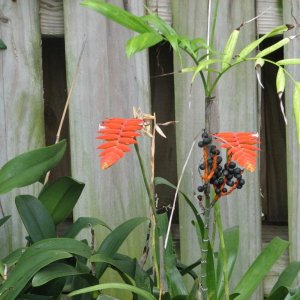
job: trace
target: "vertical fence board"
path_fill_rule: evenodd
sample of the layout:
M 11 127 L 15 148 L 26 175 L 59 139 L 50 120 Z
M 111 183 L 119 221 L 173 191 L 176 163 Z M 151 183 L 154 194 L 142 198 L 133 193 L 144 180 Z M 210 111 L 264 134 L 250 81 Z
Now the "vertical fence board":
M 286 132 L 287 156 L 288 205 L 288 215 L 289 235 L 289 239 L 291 243 L 289 250 L 290 252 L 290 261 L 300 260 L 300 236 L 299 238 L 300 224 L 299 218 L 300 212 L 300 186 L 299 165 L 300 155 L 293 111 L 293 93 L 294 85 L 288 79 L 285 97 L 286 112 L 288 121 Z M 294 16 L 299 16 L 300 12 L 300 2 L 294 0 L 289 2 L 284 2 L 283 8 L 284 12 L 284 22 L 291 23 L 295 23 Z M 285 58 L 299 58 L 299 54 L 300 44 L 299 39 L 294 39 L 285 49 Z M 298 64 L 294 66 L 288 66 L 288 70 L 297 81 L 300 82 L 300 68 Z M 287 34 L 288 35 L 298 34 L 299 30 L 296 30 Z M 298 285 L 300 282 L 300 278 L 298 275 Z
M 221 200 L 222 215 L 225 228 L 238 225 L 240 230 L 240 243 L 239 254 L 233 276 L 233 282 L 236 283 L 254 260 L 260 251 L 261 247 L 261 205 L 259 189 L 258 170 L 253 173 L 245 172 L 244 177 L 247 183 L 242 190 L 237 190 L 229 196 Z M 250 131 L 254 133 L 258 131 L 258 113 L 259 113 L 255 73 L 253 63 L 244 63 L 227 72 L 219 83 L 216 98 L 218 103 L 219 111 L 220 132 L 225 131 Z M 221 51 L 224 47 L 231 32 L 245 21 L 252 19 L 255 15 L 255 5 L 254 1 L 220 1 L 219 16 L 217 23 L 216 46 Z M 247 44 L 256 38 L 255 31 L 255 21 L 244 25 L 241 29 L 238 45 L 234 55 Z M 251 299 L 262 299 L 261 287 Z
M 41 67 L 40 31 L 39 26 L 39 2 L 35 0 L 17 2 L 1 0 L 0 3 L 1 12 L 0 35 L 7 46 L 7 50 L 0 50 L 0 124 L 0 137 L 1 141 L 0 162 L 1 167 L 8 160 L 21 153 L 43 145 L 44 141 L 43 106 Z M 25 232 L 16 209 L 14 200 L 15 196 L 21 193 L 26 194 L 37 194 L 38 186 L 34 185 L 27 188 L 17 189 L 6 195 L 1 195 L 0 201 L 5 215 L 12 215 L 11 219 L 0 229 L 0 238 L 1 250 L 0 257 L 4 256 L 10 251 L 25 244 Z M 0 217 L 2 217 L 2 212 L 0 209 Z
M 87 8 L 79 5 L 80 1 L 64 1 L 65 33 L 68 86 L 70 86 L 74 71 L 84 39 L 86 38 L 86 44 L 79 70 L 78 80 L 75 85 L 70 107 L 71 165 L 73 177 L 86 183 L 83 194 L 74 212 L 75 219 L 81 216 L 91 216 L 98 217 L 108 223 L 112 228 L 133 217 L 148 215 L 148 202 L 137 158 L 134 149 L 129 153 L 114 166 L 104 171 L 100 170 L 99 151 L 96 149 L 100 142 L 96 138 L 99 122 L 105 118 L 116 117 L 132 117 L 132 106 L 140 107 L 145 113 L 150 111 L 150 103 L 148 69 L 148 57 L 145 51 L 127 60 L 124 50 L 125 42 L 133 35 L 129 31 Z M 133 234 L 131 240 L 125 243 L 123 250 L 138 258 L 143 250 L 146 224 Z M 129 9 L 138 14 L 144 14 L 143 1 L 130 1 Z M 146 137 L 138 138 L 143 158 L 149 159 L 147 148 L 149 144 Z M 96 237 L 97 244 L 103 236 L 100 232 Z M 112 1 L 118 5 L 123 6 L 123 1 Z
M 200 80 L 198 77 L 191 90 L 191 80 L 192 74 L 176 74 L 182 67 L 193 66 L 193 62 L 183 54 L 182 57 L 182 66 L 178 57 L 174 56 L 174 65 L 175 77 L 174 81 L 175 87 L 175 108 L 176 120 L 180 122 L 176 126 L 177 162 L 178 178 L 180 177 L 184 163 L 187 157 L 194 138 L 205 127 L 204 106 L 204 93 L 200 84 Z M 173 8 L 173 21 L 174 27 L 178 33 L 193 38 L 206 36 L 206 30 L 207 10 L 205 2 L 196 0 L 186 1 L 176 0 L 172 2 Z M 181 258 L 183 262 L 189 264 L 199 259 L 200 251 L 198 246 L 195 228 L 190 221 L 195 219 L 191 211 L 183 199 L 179 198 L 180 240 L 180 246 Z M 201 158 L 201 154 L 196 145 L 190 159 L 183 177 L 181 188 L 194 202 L 197 207 L 197 200 L 195 200 L 193 194 L 200 182 L 197 169 Z

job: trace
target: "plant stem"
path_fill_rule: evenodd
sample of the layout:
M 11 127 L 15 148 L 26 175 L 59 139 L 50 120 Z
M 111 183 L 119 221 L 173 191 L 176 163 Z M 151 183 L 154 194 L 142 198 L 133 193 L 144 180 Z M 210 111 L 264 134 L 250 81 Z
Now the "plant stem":
M 215 207 L 215 217 L 217 225 L 220 242 L 221 256 L 222 254 L 223 262 L 223 267 L 224 285 L 225 295 L 225 299 L 228 300 L 230 299 L 229 289 L 229 285 L 227 259 L 226 247 L 225 244 L 223 232 L 222 220 L 221 215 L 219 203 L 217 202 L 214 207 Z

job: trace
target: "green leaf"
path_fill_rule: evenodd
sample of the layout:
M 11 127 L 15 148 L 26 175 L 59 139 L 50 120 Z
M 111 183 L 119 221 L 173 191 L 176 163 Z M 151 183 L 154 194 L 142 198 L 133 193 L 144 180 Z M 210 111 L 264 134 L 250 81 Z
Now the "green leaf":
M 296 126 L 297 133 L 298 139 L 299 149 L 300 147 L 300 82 L 296 82 L 295 85 L 293 97 L 293 109 Z
M 199 290 L 199 280 L 197 280 L 199 279 L 195 280 L 192 288 L 187 298 L 185 299 L 188 300 L 192 300 L 197 299 L 197 295 Z
M 300 270 L 300 262 L 291 262 L 282 272 L 279 277 L 277 281 L 273 287 L 270 293 L 270 297 L 279 287 L 285 286 L 283 287 L 288 287 L 292 286 L 292 285 Z M 288 290 L 287 293 L 283 296 L 285 296 L 288 294 Z
M 126 45 L 126 53 L 128 57 L 138 52 L 155 45 L 162 41 L 163 39 L 161 35 L 155 32 L 146 32 L 133 37 L 134 38 L 129 39 Z
M 281 99 L 283 93 L 285 89 L 285 75 L 284 70 L 281 66 L 280 68 L 279 66 L 276 78 L 276 87 L 277 93 L 280 99 Z
M 12 252 L 4 258 L 2 259 L 3 263 L 8 265 L 9 268 L 11 266 L 18 262 L 19 259 L 22 255 L 25 252 L 26 248 L 20 248 L 18 249 L 17 249 Z
M 77 219 L 74 224 L 72 224 L 70 228 L 64 233 L 64 237 L 69 238 L 75 238 L 80 231 L 85 228 L 93 228 L 98 225 L 103 226 L 110 230 L 111 231 L 110 227 L 104 222 L 97 218 L 81 217 Z
M 131 285 L 126 284 L 122 283 L 104 283 L 106 284 L 101 284 L 97 285 L 71 292 L 71 293 L 67 295 L 70 297 L 81 294 L 96 291 L 100 291 L 108 289 L 117 289 L 126 290 L 134 293 L 138 295 L 143 297 L 148 300 L 156 300 L 156 298 L 150 293 L 144 290 Z
M 119 248 L 131 232 L 139 225 L 144 222 L 148 220 L 148 218 L 142 217 L 138 217 L 129 220 L 123 223 L 116 228 L 110 233 L 107 236 L 103 241 L 100 246 L 97 252 L 97 253 L 102 254 L 109 256 L 113 258 L 115 254 L 118 250 Z M 104 263 L 99 263 L 97 264 L 96 265 L 96 278 L 100 278 L 106 269 L 108 264 Z
M 282 65 L 280 66 L 289 65 L 300 64 L 300 59 L 294 58 L 290 59 L 286 59 L 280 60 L 275 63 L 278 65 Z
M 239 230 L 238 226 L 234 226 L 236 227 L 229 228 L 223 231 L 225 245 L 226 249 L 227 260 L 228 274 L 228 278 L 229 280 L 233 271 L 236 260 L 238 254 L 239 242 Z M 217 275 L 218 299 L 222 299 L 222 298 L 224 294 L 224 286 L 223 267 L 221 250 L 219 250 L 218 254 L 217 271 Z
M 169 292 L 172 298 L 179 295 L 187 295 L 188 293 L 179 270 L 177 268 L 177 260 L 173 248 L 172 238 L 169 235 L 169 241 L 168 239 L 167 247 L 163 253 L 164 254 L 160 253 L 160 255 L 164 255 L 163 260 L 164 264 L 164 268 L 167 279 Z M 167 213 L 157 215 L 159 235 L 165 238 L 167 232 L 168 222 Z
M 52 217 L 55 224 L 61 223 L 63 221 L 70 215 L 80 196 L 85 185 L 85 184 L 77 181 L 70 177 L 62 177 L 49 184 L 45 186 L 39 195 L 39 199 L 47 209 Z
M 229 67 L 233 56 L 234 51 L 236 47 L 240 32 L 240 29 L 236 29 L 231 33 L 223 51 L 222 65 L 221 70 L 223 71 Z
M 260 58 L 255 61 L 255 65 L 256 69 L 258 67 L 263 67 L 263 66 L 265 62 L 265 60 L 261 58 Z
M 0 38 L 0 50 L 4 50 L 8 48 L 7 47 L 3 40 Z
M 290 42 L 291 38 L 287 37 L 272 45 L 266 48 L 257 54 L 255 58 L 260 58 L 264 57 L 269 54 L 272 53 L 282 47 Z
M 286 25 L 280 25 L 258 39 L 254 41 L 249 44 L 244 48 L 241 51 L 238 55 L 237 60 L 237 62 L 241 61 L 247 57 L 251 52 L 257 49 L 257 48 L 260 44 L 262 42 L 267 38 L 281 34 L 282 34 L 290 28 Z
M 284 300 L 299 300 L 300 298 L 300 286 L 297 286 L 297 287 L 293 289 L 289 289 L 289 293 Z
M 61 263 L 57 262 L 47 266 L 41 270 L 33 277 L 32 282 L 33 287 L 37 287 L 45 284 L 54 279 L 62 277 L 78 275 L 83 274 L 83 273 L 76 270 L 73 266 L 63 263 Z
M 285 287 L 285 286 L 281 286 L 277 288 L 276 289 L 271 295 L 266 298 L 266 300 L 271 300 L 286 299 L 285 297 L 287 296 L 289 292 L 288 288 Z
M 18 195 L 15 200 L 17 209 L 24 225 L 33 242 L 36 242 L 43 239 L 51 238 L 56 236 L 55 226 L 51 217 L 47 210 L 39 200 L 34 197 L 30 195 Z
M 4 216 L 4 217 L 0 219 L 0 227 L 4 224 L 5 224 L 7 220 L 12 216 L 8 215 L 6 216 Z
M 0 173 L 0 195 L 8 192 L 14 188 L 21 187 L 31 184 L 37 181 L 49 170 L 56 166 L 63 156 L 66 148 L 66 141 L 64 140 L 56 144 L 46 147 L 27 152 L 18 156 L 14 158 L 8 162 L 1 168 Z
M 238 300 L 248 300 L 256 288 L 262 281 L 262 280 L 277 260 L 283 253 L 287 249 L 289 242 L 283 240 L 277 237 L 275 237 L 262 251 L 252 264 L 247 271 L 243 276 L 235 288 L 233 293 L 239 293 L 241 294 L 234 299 Z
M 0 299 L 15 299 L 18 295 L 23 289 L 29 281 L 33 275 L 37 272 L 42 268 L 51 263 L 58 260 L 67 258 L 72 256 L 70 254 L 64 251 L 51 250 L 39 249 L 39 251 L 33 251 L 29 248 L 20 259 L 18 263 L 15 267 L 9 274 L 8 278 L 0 287 Z
M 139 33 L 152 32 L 154 31 L 142 18 L 134 15 L 125 10 L 124 10 L 119 7 L 101 0 L 86 0 L 81 3 L 81 5 L 86 6 L 94 10 L 108 18 L 121 25 L 131 30 Z
M 80 256 L 87 258 L 89 258 L 92 254 L 90 247 L 86 244 L 80 241 L 74 240 L 76 239 L 66 238 L 50 238 L 52 239 L 48 239 L 42 240 L 33 244 L 30 248 L 29 247 L 30 251 L 29 253 L 28 250 L 23 254 L 21 258 L 24 259 L 26 258 L 28 253 L 30 254 L 36 251 L 36 252 L 49 250 L 58 251 L 62 251 L 71 253 Z

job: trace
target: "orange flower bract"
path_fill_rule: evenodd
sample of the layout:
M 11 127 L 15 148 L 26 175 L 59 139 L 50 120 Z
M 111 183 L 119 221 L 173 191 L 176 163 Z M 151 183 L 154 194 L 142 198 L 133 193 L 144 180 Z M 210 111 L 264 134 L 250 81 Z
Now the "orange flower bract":
M 217 141 L 221 143 L 221 147 L 227 149 L 227 154 L 233 158 L 240 166 L 246 169 L 252 173 L 256 168 L 257 151 L 260 150 L 256 145 L 260 143 L 258 134 L 255 134 L 251 132 L 220 132 L 222 133 L 213 134 Z
M 99 155 L 101 158 L 101 169 L 106 169 L 116 163 L 119 159 L 123 157 L 125 153 L 131 150 L 128 145 L 135 144 L 137 143 L 136 138 L 141 135 L 136 131 L 142 129 L 143 120 L 141 119 L 112 118 L 104 120 L 101 124 L 101 128 L 98 132 L 100 135 L 96 138 L 106 142 L 96 148 L 103 150 Z

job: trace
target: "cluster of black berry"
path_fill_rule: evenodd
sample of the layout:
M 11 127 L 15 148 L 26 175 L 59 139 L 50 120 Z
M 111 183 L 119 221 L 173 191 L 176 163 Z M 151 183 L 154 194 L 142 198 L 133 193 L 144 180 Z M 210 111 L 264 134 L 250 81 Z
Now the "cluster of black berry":
M 242 178 L 243 170 L 237 166 L 237 164 L 233 161 L 232 161 L 230 155 L 227 159 L 227 161 L 223 166 L 222 163 L 223 159 L 220 155 L 220 150 L 214 145 L 212 145 L 212 138 L 205 130 L 202 135 L 202 140 L 198 143 L 198 147 L 203 148 L 203 163 L 199 164 L 198 170 L 201 176 L 203 181 L 203 185 L 198 186 L 198 192 L 203 193 L 206 189 L 210 183 L 213 187 L 216 195 L 214 201 L 216 201 L 222 196 L 228 195 L 235 189 L 241 189 L 245 183 L 245 180 Z

